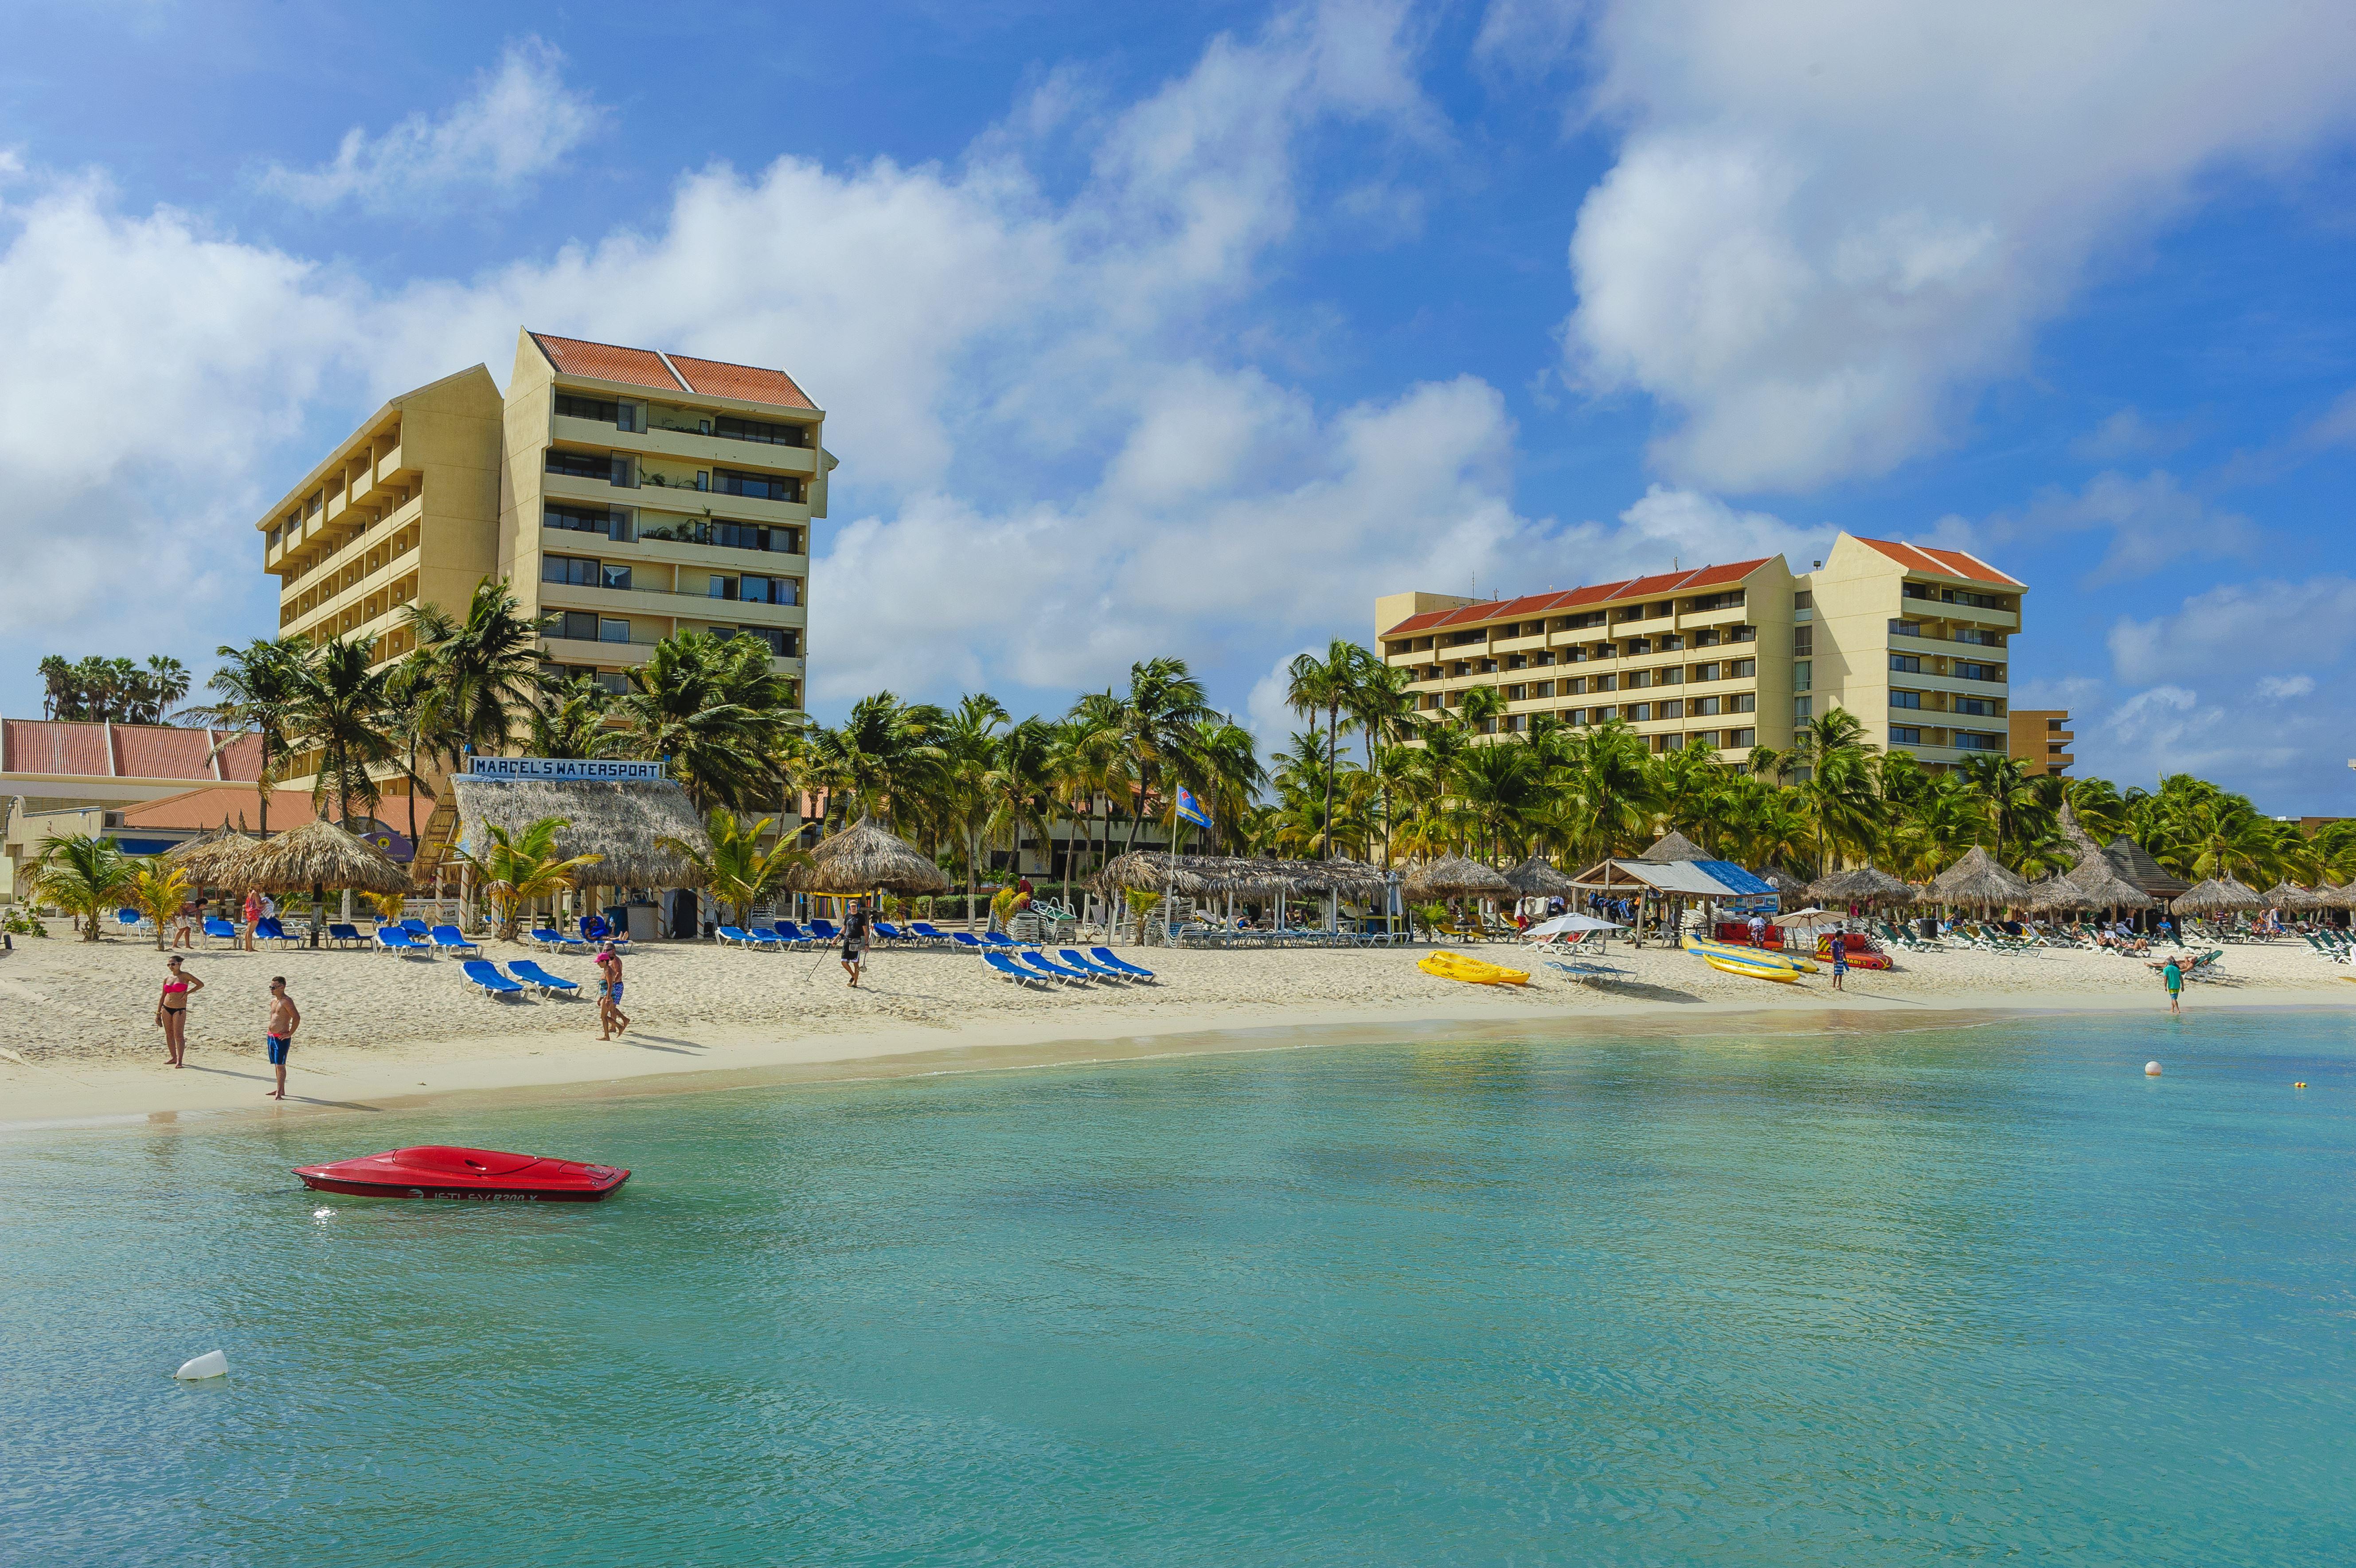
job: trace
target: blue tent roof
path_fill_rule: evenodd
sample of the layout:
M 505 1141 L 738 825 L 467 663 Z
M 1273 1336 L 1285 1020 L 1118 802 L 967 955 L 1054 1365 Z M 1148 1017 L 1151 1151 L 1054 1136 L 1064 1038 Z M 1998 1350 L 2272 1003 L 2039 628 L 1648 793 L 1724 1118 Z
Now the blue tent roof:
M 1772 896 L 1776 891 L 1772 886 L 1737 864 L 1721 860 L 1700 860 L 1692 863 L 1739 897 Z

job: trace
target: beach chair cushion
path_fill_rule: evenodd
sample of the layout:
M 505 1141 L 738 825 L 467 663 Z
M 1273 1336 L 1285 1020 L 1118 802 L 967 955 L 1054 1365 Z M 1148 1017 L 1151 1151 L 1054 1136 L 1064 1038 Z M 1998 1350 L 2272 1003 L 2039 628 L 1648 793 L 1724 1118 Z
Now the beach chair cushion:
M 425 947 L 400 926 L 380 926 L 373 938 L 380 948 L 389 950 L 420 950 Z
M 1086 983 L 1092 978 L 1087 972 L 1068 968 L 1046 958 L 1044 954 L 1034 951 L 1027 951 L 1019 955 L 1016 961 L 1046 975 L 1068 983 Z
M 912 922 L 909 929 L 917 937 L 926 940 L 937 942 L 949 940 L 950 934 L 943 931 L 926 922 Z
M 810 921 L 808 929 L 819 941 L 831 943 L 840 938 L 840 930 L 830 922 L 815 918 Z
M 1057 958 L 1066 964 L 1088 974 L 1130 983 L 1133 982 L 1137 977 L 1093 959 L 1074 949 L 1065 948 L 1058 950 Z
M 986 963 L 994 971 L 1010 979 L 1023 983 L 1047 984 L 1046 977 L 1029 971 L 1014 962 L 1012 959 L 1003 952 L 985 951 L 982 955 Z
M 462 961 L 462 972 L 466 982 L 491 994 L 519 993 L 526 988 L 499 972 L 496 965 L 487 960 L 475 959 Z
M 754 940 L 747 932 L 736 927 L 723 925 L 716 927 L 716 936 L 722 945 L 751 945 Z
M 137 926 L 145 918 L 140 910 L 124 908 L 118 909 L 116 917 L 120 924 L 126 926 Z
M 337 942 L 357 942 L 362 940 L 355 925 L 341 923 L 330 923 L 327 929 L 328 939 Z
M 233 940 L 238 937 L 238 930 L 230 921 L 215 918 L 207 918 L 203 922 L 204 935 L 209 939 L 226 939 Z
M 430 935 L 430 928 L 423 920 L 413 918 L 409 918 L 398 922 L 399 928 L 413 937 L 423 939 Z
M 907 933 L 896 926 L 881 920 L 873 922 L 873 929 L 876 936 L 883 940 L 895 941 L 904 941 L 907 940 Z
M 958 946 L 972 950 L 981 950 L 987 946 L 977 934 L 967 931 L 959 931 L 951 934 L 953 940 Z
M 428 935 L 433 947 L 456 950 L 476 950 L 477 945 L 466 939 L 455 926 L 445 925 L 434 926 Z
M 582 989 L 579 983 L 557 976 L 546 971 L 533 960 L 524 959 L 510 961 L 508 966 L 509 973 L 524 983 L 540 988 L 544 993 L 554 991 L 573 993 Z
M 1151 980 L 1155 977 L 1153 972 L 1121 959 L 1106 947 L 1097 946 L 1089 950 L 1090 956 L 1101 963 L 1118 972 L 1138 978 Z

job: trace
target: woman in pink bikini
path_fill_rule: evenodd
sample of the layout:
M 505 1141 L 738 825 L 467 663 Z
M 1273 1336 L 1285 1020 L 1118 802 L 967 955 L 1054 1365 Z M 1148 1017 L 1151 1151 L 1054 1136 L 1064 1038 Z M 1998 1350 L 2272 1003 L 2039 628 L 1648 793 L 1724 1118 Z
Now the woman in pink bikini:
M 181 959 L 176 954 L 167 959 L 168 977 L 164 983 L 156 1014 L 156 1024 L 165 1030 L 168 1066 L 177 1069 L 183 1067 L 186 1047 L 186 1017 L 189 996 L 196 991 L 203 989 L 205 983 L 184 971 Z

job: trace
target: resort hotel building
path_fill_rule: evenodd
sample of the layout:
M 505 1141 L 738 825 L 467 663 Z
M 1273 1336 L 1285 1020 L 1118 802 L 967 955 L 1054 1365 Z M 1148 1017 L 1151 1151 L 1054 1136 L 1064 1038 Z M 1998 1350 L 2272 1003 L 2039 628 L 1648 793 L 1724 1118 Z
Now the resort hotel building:
M 681 629 L 760 639 L 799 697 L 804 669 L 810 520 L 824 516 L 830 458 L 822 446 L 823 414 L 785 371 L 523 331 L 505 394 L 480 364 L 389 400 L 258 520 L 266 570 L 280 579 L 279 634 L 372 639 L 380 663 L 410 651 L 409 610 L 430 603 L 458 618 L 485 577 L 506 577 L 527 617 L 553 618 L 541 648 L 559 667 L 618 689 L 657 642 Z
M 1657 752 L 1700 746 L 1738 766 L 1756 745 L 1788 749 L 1799 725 L 1838 706 L 1859 718 L 1872 742 L 1944 769 L 1975 754 L 2012 750 L 2008 648 L 2019 628 L 2025 585 L 1967 553 L 1843 535 L 1808 574 L 1794 575 L 1780 555 L 1489 602 L 1420 592 L 1388 595 L 1376 601 L 1376 644 L 1387 665 L 1408 670 L 1419 711 L 1433 719 L 1460 707 L 1473 688 L 1496 687 L 1503 708 L 1484 731 L 1524 732 L 1539 714 L 1575 726 L 1624 720 Z

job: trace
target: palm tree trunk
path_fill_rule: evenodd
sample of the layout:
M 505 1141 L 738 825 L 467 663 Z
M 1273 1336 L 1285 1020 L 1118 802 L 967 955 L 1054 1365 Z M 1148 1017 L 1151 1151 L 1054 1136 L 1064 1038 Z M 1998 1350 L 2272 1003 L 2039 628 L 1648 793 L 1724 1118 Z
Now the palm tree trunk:
M 1334 776 L 1337 755 L 1337 736 L 1338 705 L 1329 705 L 1328 764 L 1325 783 L 1323 818 L 1324 857 L 1329 861 L 1333 858 L 1332 824 Z

